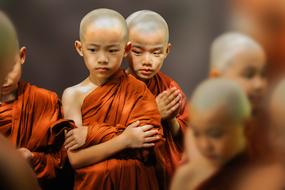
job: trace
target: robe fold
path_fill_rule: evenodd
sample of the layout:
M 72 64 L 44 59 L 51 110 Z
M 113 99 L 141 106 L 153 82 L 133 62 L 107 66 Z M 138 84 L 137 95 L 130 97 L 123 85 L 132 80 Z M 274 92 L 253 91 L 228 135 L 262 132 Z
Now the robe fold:
M 87 147 L 100 143 L 105 142 L 122 133 L 125 128 L 132 123 L 139 120 L 141 125 L 148 124 L 155 126 L 159 131 L 160 135 L 164 135 L 160 123 L 160 115 L 157 108 L 154 97 L 144 84 L 130 75 L 128 75 L 121 69 L 113 75 L 108 82 L 92 91 L 84 100 L 81 108 L 83 125 L 89 127 L 87 138 L 85 145 Z M 156 161 L 154 152 L 154 148 L 146 148 L 144 149 L 126 149 L 104 161 L 85 167 L 76 170 L 75 189 L 85 190 L 107 190 L 111 189 L 126 190 L 153 190 L 158 189 L 158 185 L 154 167 Z
M 180 126 L 180 130 L 175 138 L 171 133 L 171 123 L 167 120 L 162 120 L 161 124 L 163 128 L 164 136 L 166 140 L 164 149 L 159 149 L 163 151 L 161 151 L 161 158 L 165 160 L 159 163 L 167 163 L 163 167 L 165 171 L 159 172 L 159 178 L 164 175 L 166 170 L 166 178 L 160 180 L 164 180 L 166 184 L 166 189 L 168 188 L 170 180 L 174 174 L 175 169 L 179 164 L 182 156 L 183 150 L 183 137 L 189 121 L 189 114 L 187 104 L 187 100 L 186 96 L 183 92 L 179 85 L 172 79 L 163 73 L 159 71 L 154 77 L 149 80 L 145 82 L 149 90 L 152 92 L 155 97 L 164 91 L 169 89 L 175 87 L 181 91 L 182 97 L 182 102 L 181 106 L 180 111 L 176 117 L 177 120 Z
M 20 80 L 16 100 L 0 105 L 0 132 L 7 137 L 12 144 L 17 148 L 23 147 L 29 149 L 33 154 L 31 165 L 40 183 L 42 182 L 46 183 L 47 181 L 56 178 L 56 171 L 61 169 L 67 160 L 67 156 L 66 152 L 63 148 L 64 138 L 64 129 L 70 130 L 73 126 L 70 121 L 64 120 L 62 118 L 61 107 L 60 102 L 56 94 L 47 90 L 35 86 Z

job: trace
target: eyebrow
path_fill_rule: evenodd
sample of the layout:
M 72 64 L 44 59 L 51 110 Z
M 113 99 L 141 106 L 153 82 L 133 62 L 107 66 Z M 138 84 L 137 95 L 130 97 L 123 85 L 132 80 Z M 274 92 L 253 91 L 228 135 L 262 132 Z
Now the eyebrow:
M 116 44 L 111 44 L 106 46 L 107 48 L 116 47 L 120 47 L 120 44 L 118 43 L 114 43 Z M 86 45 L 89 46 L 100 47 L 100 45 L 92 43 Z
M 159 46 L 155 47 L 149 49 L 152 51 L 161 50 L 163 49 L 163 46 Z M 139 45 L 133 45 L 133 48 L 144 49 L 146 48 L 144 48 Z

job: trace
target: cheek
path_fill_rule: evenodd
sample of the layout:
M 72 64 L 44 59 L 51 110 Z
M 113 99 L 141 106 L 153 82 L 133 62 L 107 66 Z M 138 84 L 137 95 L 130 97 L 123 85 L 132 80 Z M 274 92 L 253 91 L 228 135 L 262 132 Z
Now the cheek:
M 219 155 L 219 156 L 223 158 L 227 158 L 231 149 L 232 148 L 230 144 L 231 144 L 230 142 L 231 140 L 225 137 L 222 138 L 213 142 L 214 152 Z
M 141 57 L 136 56 L 132 55 L 130 57 L 130 63 L 131 63 L 133 68 L 135 69 L 133 70 L 136 70 L 140 68 L 141 64 L 142 60 L 141 62 Z
M 161 68 L 164 61 L 164 58 L 162 57 L 156 57 L 154 58 L 153 59 L 153 66 L 155 71 L 161 70 L 159 69 Z
M 110 55 L 109 60 L 110 64 L 114 66 L 116 68 L 120 67 L 123 59 L 123 54 L 121 53 L 122 54 L 114 55 Z
M 252 86 L 252 81 L 243 77 L 240 76 L 232 79 L 236 82 L 237 82 L 237 83 L 248 96 L 253 89 Z

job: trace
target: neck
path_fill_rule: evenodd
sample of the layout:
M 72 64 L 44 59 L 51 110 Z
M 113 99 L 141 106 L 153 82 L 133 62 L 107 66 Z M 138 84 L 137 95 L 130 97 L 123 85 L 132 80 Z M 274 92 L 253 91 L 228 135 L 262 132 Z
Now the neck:
M 89 82 L 93 83 L 95 86 L 100 86 L 104 84 L 105 82 L 106 84 L 107 79 L 103 79 L 105 80 L 97 78 L 93 76 L 92 75 L 91 73 L 88 78 Z

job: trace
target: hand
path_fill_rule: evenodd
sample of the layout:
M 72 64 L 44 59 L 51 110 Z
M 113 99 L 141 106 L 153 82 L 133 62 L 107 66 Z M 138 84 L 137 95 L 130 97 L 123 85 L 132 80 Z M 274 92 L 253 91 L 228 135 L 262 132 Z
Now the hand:
M 69 131 L 65 134 L 65 140 L 64 144 L 65 148 L 69 151 L 75 150 L 79 148 L 85 144 L 87 136 L 88 131 L 88 127 L 82 126 L 77 128 L 76 128 Z
M 171 119 L 175 117 L 179 113 L 181 105 L 182 97 L 182 96 L 179 90 L 175 87 L 172 88 L 161 93 L 156 97 L 156 102 L 162 119 Z
M 27 160 L 30 161 L 32 159 L 33 155 L 32 152 L 28 149 L 23 147 L 18 149 L 17 149 L 20 154 Z
M 124 136 L 127 143 L 127 147 L 130 148 L 147 148 L 155 146 L 155 142 L 159 140 L 160 138 L 159 134 L 158 136 L 158 130 L 156 129 L 152 129 L 155 127 L 151 125 L 149 125 L 139 126 L 140 122 L 138 121 L 136 121 L 128 126 L 121 135 L 123 135 L 123 138 Z

